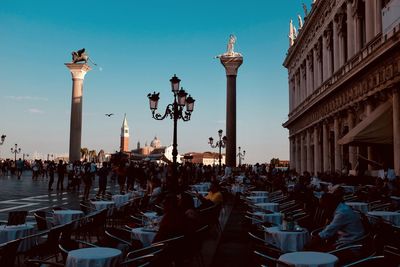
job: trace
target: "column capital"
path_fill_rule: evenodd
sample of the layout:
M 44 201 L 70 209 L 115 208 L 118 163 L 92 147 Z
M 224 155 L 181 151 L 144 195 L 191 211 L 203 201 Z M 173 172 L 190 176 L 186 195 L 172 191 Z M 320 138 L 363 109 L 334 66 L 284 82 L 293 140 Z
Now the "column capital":
M 320 63 L 322 54 L 321 47 L 321 41 L 320 43 L 319 38 L 314 47 L 314 49 L 316 53 L 316 57 L 317 61 L 319 61 Z
M 226 72 L 226 75 L 232 75 L 237 76 L 237 72 L 240 66 L 243 62 L 243 57 L 241 56 L 221 56 L 220 59 L 221 63 L 225 68 Z
M 83 80 L 87 72 L 88 72 L 92 69 L 91 68 L 90 66 L 86 64 L 72 63 L 65 63 L 65 64 L 70 71 L 72 76 L 72 79 L 79 79 Z
M 331 50 L 332 44 L 332 29 L 329 25 L 326 30 L 324 32 L 324 36 L 326 43 L 325 42 L 326 46 L 325 48 L 328 50 Z
M 340 11 L 335 15 L 334 22 L 334 28 L 335 26 L 339 35 L 343 36 L 345 32 L 345 26 L 344 21 L 346 17 L 344 11 Z

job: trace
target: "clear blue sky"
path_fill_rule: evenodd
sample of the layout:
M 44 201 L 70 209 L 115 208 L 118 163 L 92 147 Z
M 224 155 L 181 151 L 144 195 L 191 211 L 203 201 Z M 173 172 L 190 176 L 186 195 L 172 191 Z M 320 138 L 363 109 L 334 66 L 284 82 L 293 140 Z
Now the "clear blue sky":
M 7 134 L 6 142 L 0 149 L 1 157 L 11 157 L 10 148 L 17 142 L 24 152 L 32 155 L 36 151 L 43 154 L 68 152 L 72 77 L 63 63 L 71 61 L 71 51 L 84 47 L 101 68 L 95 68 L 86 75 L 84 89 L 82 147 L 113 152 L 118 149 L 123 114 L 127 113 L 131 136 L 129 148 L 135 148 L 137 141 L 149 143 L 156 134 L 164 146 L 172 143 L 172 120 L 157 121 L 153 120 L 148 106 L 147 93 L 159 90 L 161 99 L 158 107 L 163 108 L 172 101 L 169 79 L 175 72 L 182 80 L 181 84 L 196 100 L 194 113 L 190 122 L 178 122 L 178 149 L 180 153 L 192 151 L 210 151 L 208 137 L 213 136 L 216 140 L 218 128 L 225 130 L 225 115 L 226 79 L 224 70 L 219 61 L 213 57 L 226 51 L 226 45 L 230 32 L 238 36 L 235 50 L 243 54 L 244 62 L 239 71 L 237 82 L 237 144 L 246 150 L 246 163 L 267 162 L 273 157 L 288 159 L 288 132 L 281 125 L 287 118 L 288 106 L 287 72 L 282 65 L 288 46 L 288 27 L 290 18 L 295 19 L 298 13 L 303 13 L 301 1 L 293 0 L 266 1 L 262 0 L 236 1 L 219 0 L 187 1 L 166 1 L 162 0 L 146 1 L 34 1 L 2 0 L 0 12 L 0 112 L 0 134 Z M 104 113 L 116 113 L 112 118 L 105 117 Z

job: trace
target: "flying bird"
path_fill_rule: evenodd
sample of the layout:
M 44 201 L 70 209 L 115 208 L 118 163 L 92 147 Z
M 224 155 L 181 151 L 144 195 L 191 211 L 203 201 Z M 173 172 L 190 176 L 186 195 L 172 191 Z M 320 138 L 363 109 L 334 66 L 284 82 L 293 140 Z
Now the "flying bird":
M 104 115 L 110 117 L 115 114 L 111 113 L 108 113 L 110 114 L 106 114 Z

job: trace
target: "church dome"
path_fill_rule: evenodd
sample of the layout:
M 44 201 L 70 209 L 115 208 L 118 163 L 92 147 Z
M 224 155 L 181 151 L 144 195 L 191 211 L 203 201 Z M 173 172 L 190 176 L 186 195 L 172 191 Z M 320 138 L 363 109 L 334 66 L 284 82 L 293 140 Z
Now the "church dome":
M 150 146 L 154 148 L 159 148 L 161 147 L 161 143 L 159 139 L 156 137 L 154 137 L 154 138 L 151 142 Z

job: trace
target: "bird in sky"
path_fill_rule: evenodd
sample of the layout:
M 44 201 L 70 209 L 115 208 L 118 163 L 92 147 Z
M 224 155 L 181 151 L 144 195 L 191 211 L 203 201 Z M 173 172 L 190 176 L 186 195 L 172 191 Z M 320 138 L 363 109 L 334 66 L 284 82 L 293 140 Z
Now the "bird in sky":
M 106 114 L 104 115 L 110 117 L 115 114 L 111 113 L 108 113 L 110 114 Z

